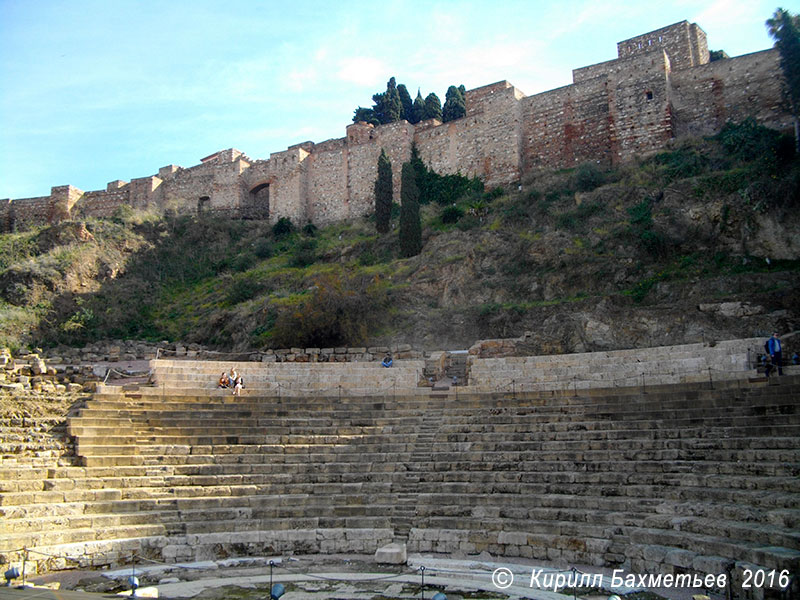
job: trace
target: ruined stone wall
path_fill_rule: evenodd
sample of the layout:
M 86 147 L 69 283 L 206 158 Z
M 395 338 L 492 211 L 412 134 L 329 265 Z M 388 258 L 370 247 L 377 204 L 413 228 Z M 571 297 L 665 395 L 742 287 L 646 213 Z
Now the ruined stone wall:
M 699 135 L 709 135 L 718 132 L 727 121 L 740 122 L 751 116 L 765 126 L 780 130 L 791 129 L 791 120 L 781 100 L 781 84 L 783 80 L 778 52 L 773 49 L 733 58 L 718 60 L 694 69 L 672 73 L 670 77 L 676 136 Z

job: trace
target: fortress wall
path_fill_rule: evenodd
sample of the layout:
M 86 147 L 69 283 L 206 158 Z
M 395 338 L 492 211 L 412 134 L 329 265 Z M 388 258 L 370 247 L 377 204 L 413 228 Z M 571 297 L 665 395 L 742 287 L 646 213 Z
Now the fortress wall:
M 670 78 L 675 119 L 675 132 L 677 136 L 694 135 L 710 135 L 718 132 L 727 121 L 741 122 L 749 117 L 755 118 L 760 124 L 780 130 L 786 130 L 792 128 L 791 119 L 781 105 L 781 85 L 783 78 L 779 62 L 779 53 L 773 49 L 733 58 L 718 60 L 690 70 L 672 73 Z
M 51 196 L 28 198 L 8 200 L 4 200 L 0 209 L 0 225 L 2 225 L 4 231 L 12 231 L 18 228 L 22 228 L 45 224 L 51 201 Z
M 620 62 L 620 67 L 610 74 L 609 86 L 611 94 L 610 108 L 612 128 L 612 138 L 617 146 L 616 158 L 623 161 L 660 148 L 673 136 L 669 91 L 667 84 L 667 78 L 670 71 L 670 61 L 662 49 L 651 52 L 640 54 Z
M 614 163 L 659 149 L 674 136 L 716 133 L 728 119 L 740 121 L 751 115 L 766 126 L 787 130 L 792 125 L 781 98 L 782 75 L 774 49 L 709 64 L 706 34 L 696 25 L 684 21 L 618 43 L 619 58 L 573 70 L 573 85 L 527 98 L 505 80 L 465 92 L 467 116 L 445 124 L 432 120 L 413 125 L 402 122 L 377 127 L 364 123 L 349 124 L 346 137 L 315 145 L 309 141 L 271 155 L 270 160 L 252 162 L 238 150 L 226 149 L 205 158 L 200 165 L 186 169 L 171 165 L 160 169 L 158 175 L 133 180 L 126 187 L 119 181 L 105 191 L 91 192 L 80 202 L 87 214 L 109 214 L 122 198 L 118 190 L 128 188 L 128 204 L 137 209 L 197 213 L 201 197 L 205 209 L 242 217 L 254 209 L 257 216 L 264 216 L 267 202 L 271 221 L 287 216 L 300 225 L 310 220 L 320 225 L 372 213 L 379 152 L 385 147 L 392 161 L 395 198 L 399 201 L 402 163 L 409 159 L 411 140 L 416 142 L 423 160 L 436 172 L 480 177 L 487 187 L 514 184 L 524 169 L 538 166 L 565 167 L 589 160 Z M 5 202 L 0 211 L 5 226 L 51 222 L 67 218 L 82 192 L 63 185 L 46 197 Z M 270 186 L 253 194 L 254 189 L 266 183 Z
M 229 151 L 223 151 L 217 156 L 189 169 L 179 169 L 171 173 L 163 183 L 163 192 L 156 193 L 158 178 L 146 178 L 140 183 L 141 188 L 135 196 L 135 204 L 139 206 L 161 205 L 165 208 L 176 208 L 181 213 L 197 213 L 200 198 L 205 196 L 209 199 L 203 203 L 203 211 L 221 211 L 236 214 L 241 204 L 243 192 L 242 173 L 250 164 L 240 157 L 240 153 L 231 155 Z
M 162 186 L 163 181 L 160 177 L 152 176 L 134 179 L 128 184 L 129 192 L 129 201 L 132 207 L 139 210 L 163 210 L 165 205 L 165 195 L 166 187 Z
M 348 148 L 343 138 L 328 141 L 316 146 L 313 153 L 307 158 L 309 162 L 308 187 L 309 194 L 308 203 L 309 210 L 308 219 L 319 225 L 324 225 L 346 218 L 347 208 L 346 197 L 347 193 Z
M 592 65 L 572 70 L 573 84 L 581 83 L 595 79 L 599 77 L 607 76 L 611 72 L 619 65 L 625 63 L 620 63 L 620 59 L 614 59 Z M 546 94 L 552 92 L 543 92 Z
M 196 214 L 200 197 L 209 196 L 213 183 L 213 173 L 208 165 L 202 164 L 195 167 L 179 170 L 168 180 L 162 184 L 162 209 L 167 210 L 175 210 L 181 214 L 192 213 Z M 147 202 L 147 198 L 143 196 L 139 198 L 139 203 Z
M 555 166 L 566 167 L 590 160 L 611 161 L 610 146 L 608 77 L 597 78 L 526 98 L 522 103 L 523 141 L 523 170 L 544 166 Z
M 126 186 L 121 188 L 111 190 L 86 192 L 75 206 L 75 210 L 73 210 L 73 216 L 86 217 L 107 218 L 111 217 L 120 206 L 129 204 L 130 189 Z
M 709 63 L 709 54 L 705 32 L 695 24 L 689 24 L 686 20 L 678 23 L 619 42 L 617 46 L 619 59 L 629 57 L 659 49 L 665 50 L 669 56 L 673 69 L 677 71 Z
M 298 225 L 304 225 L 308 219 L 306 212 L 306 202 L 308 186 L 307 177 L 309 152 L 301 146 L 294 146 L 286 151 L 272 154 L 270 158 L 271 170 L 275 183 L 270 184 L 270 220 L 274 222 L 284 217 L 288 218 Z
M 405 121 L 401 121 L 377 127 L 370 132 L 370 139 L 359 144 L 347 143 L 347 179 L 346 212 L 347 218 L 357 217 L 374 212 L 374 186 L 377 176 L 377 163 L 382 147 L 386 150 L 392 165 L 394 202 L 400 202 L 402 164 L 409 160 L 414 133 L 414 127 Z
M 462 174 L 469 177 L 479 176 L 487 187 L 506 185 L 519 180 L 520 176 L 522 128 L 521 92 L 506 82 L 502 82 L 467 92 L 468 108 L 467 116 L 444 124 L 418 130 L 415 137 L 421 157 L 428 166 L 440 174 Z

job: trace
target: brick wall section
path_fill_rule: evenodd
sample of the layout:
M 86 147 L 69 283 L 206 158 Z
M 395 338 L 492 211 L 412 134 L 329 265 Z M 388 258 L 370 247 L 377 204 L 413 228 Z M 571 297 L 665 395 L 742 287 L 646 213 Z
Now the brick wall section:
M 383 147 L 392 161 L 395 199 L 399 201 L 402 163 L 409 159 L 412 142 L 416 142 L 423 160 L 438 173 L 479 176 L 488 188 L 517 183 L 525 169 L 537 167 L 569 167 L 588 161 L 615 163 L 657 150 L 676 136 L 715 133 L 729 120 L 739 121 L 752 116 L 760 123 L 782 130 L 791 129 L 791 119 L 781 100 L 781 74 L 775 49 L 710 63 L 705 33 L 697 25 L 683 21 L 618 43 L 618 58 L 573 70 L 573 84 L 527 98 L 506 80 L 466 91 L 466 117 L 445 124 L 432 120 L 413 125 L 402 122 L 375 127 L 361 122 L 347 126 L 345 137 L 319 143 L 305 142 L 270 155 L 270 159 L 253 161 L 235 149 L 221 150 L 190 169 L 169 165 L 154 175 L 125 182 L 112 182 L 106 190 L 84 193 L 68 185 L 53 188 L 50 196 L 1 202 L 0 227 L 24 226 L 78 216 L 109 216 L 125 202 L 138 209 L 195 214 L 200 207 L 232 216 L 248 216 L 255 207 L 272 222 L 287 216 L 300 227 L 309 221 L 322 225 L 373 213 L 377 159 Z

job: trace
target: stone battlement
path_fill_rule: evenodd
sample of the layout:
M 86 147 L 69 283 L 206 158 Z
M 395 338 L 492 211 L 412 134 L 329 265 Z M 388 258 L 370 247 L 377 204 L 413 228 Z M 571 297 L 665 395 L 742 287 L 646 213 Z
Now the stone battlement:
M 660 149 L 670 139 L 686 135 L 705 135 L 719 131 L 726 121 L 738 121 L 751 117 L 766 126 L 781 130 L 791 128 L 791 117 L 781 103 L 782 76 L 777 51 L 771 50 L 710 62 L 705 32 L 696 25 L 683 21 L 618 43 L 618 58 L 573 70 L 573 84 L 528 97 L 506 80 L 466 91 L 466 116 L 447 123 L 431 120 L 412 125 L 405 121 L 374 127 L 363 122 L 348 125 L 345 137 L 319 143 L 303 142 L 271 154 L 267 160 L 252 160 L 237 149 L 221 150 L 202 159 L 200 164 L 187 168 L 171 165 L 159 169 L 158 175 L 109 183 L 106 190 L 84 192 L 71 186 L 53 187 L 49 196 L 0 201 L 0 231 L 74 218 L 108 217 L 125 204 L 135 209 L 189 213 L 220 210 L 236 217 L 276 220 L 285 217 L 299 224 L 310 222 L 320 225 L 362 216 L 374 210 L 373 188 L 381 149 L 386 149 L 392 162 L 395 197 L 399 197 L 401 165 L 409 159 L 413 142 L 427 165 L 442 174 L 458 173 L 481 178 L 489 188 L 517 183 L 525 171 L 540 167 L 566 168 L 591 160 L 611 165 Z

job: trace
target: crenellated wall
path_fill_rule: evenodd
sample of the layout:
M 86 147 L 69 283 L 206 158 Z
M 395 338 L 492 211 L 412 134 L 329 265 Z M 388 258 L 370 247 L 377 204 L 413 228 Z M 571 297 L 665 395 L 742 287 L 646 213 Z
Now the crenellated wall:
M 439 173 L 481 177 L 487 187 L 515 185 L 526 170 L 541 167 L 568 168 L 590 160 L 612 165 L 657 150 L 673 137 L 714 134 L 728 121 L 741 121 L 749 117 L 777 130 L 790 130 L 792 121 L 781 95 L 782 76 L 777 51 L 771 50 L 710 62 L 705 32 L 696 25 L 683 21 L 618 43 L 618 58 L 573 70 L 572 85 L 528 97 L 505 80 L 465 92 L 466 116 L 444 124 L 434 119 L 412 125 L 405 121 L 375 127 L 365 123 L 349 124 L 344 138 L 297 144 L 264 160 L 253 160 L 233 148 L 214 153 L 191 168 L 168 165 L 152 176 L 110 183 L 106 190 L 85 192 L 71 186 L 57 186 L 45 197 L 0 201 L 0 228 L 6 230 L 79 217 L 110 217 L 123 204 L 142 210 L 184 213 L 222 212 L 233 217 L 269 219 L 272 223 L 285 216 L 300 226 L 310 222 L 320 225 L 370 214 L 374 209 L 374 185 L 379 154 L 384 148 L 392 163 L 395 201 L 399 201 L 401 165 L 409 159 L 414 142 L 426 164 Z

